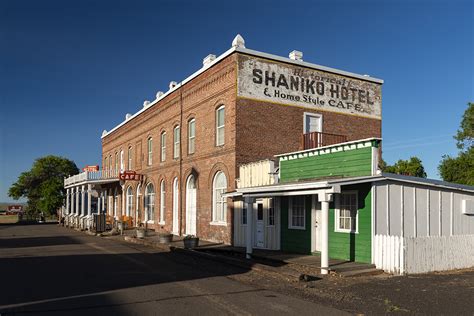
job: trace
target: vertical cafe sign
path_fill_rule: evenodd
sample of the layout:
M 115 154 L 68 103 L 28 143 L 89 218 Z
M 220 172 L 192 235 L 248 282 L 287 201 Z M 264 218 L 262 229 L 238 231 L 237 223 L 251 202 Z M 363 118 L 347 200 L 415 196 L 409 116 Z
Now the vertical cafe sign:
M 323 71 L 286 64 L 273 62 L 266 60 L 242 55 L 239 62 L 238 85 L 238 97 L 253 99 L 288 105 L 292 105 L 341 113 L 381 119 L 381 83 L 349 77 Z

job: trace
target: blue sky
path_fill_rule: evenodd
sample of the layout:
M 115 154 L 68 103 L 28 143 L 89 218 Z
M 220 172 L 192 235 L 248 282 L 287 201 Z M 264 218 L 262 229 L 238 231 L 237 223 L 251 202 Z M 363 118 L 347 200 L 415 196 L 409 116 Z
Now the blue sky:
M 228 49 L 234 36 L 239 32 L 244 37 L 248 48 L 283 56 L 295 49 L 303 51 L 305 61 L 384 79 L 382 107 L 383 119 L 384 159 L 390 163 L 413 156 L 421 157 L 430 178 L 438 178 L 437 166 L 443 154 L 457 154 L 453 138 L 467 103 L 474 100 L 474 32 L 473 28 L 474 10 L 472 1 L 250 1 L 44 1 L 1 0 L 0 8 L 0 201 L 11 201 L 6 192 L 21 172 L 29 169 L 35 158 L 50 154 L 61 155 L 74 160 L 79 167 L 89 164 L 100 164 L 100 136 L 103 129 L 109 130 L 123 120 L 126 113 L 134 113 L 141 108 L 144 100 L 152 100 L 157 90 L 167 90 L 169 81 L 183 79 L 202 66 L 202 58 L 211 53 L 218 55 Z

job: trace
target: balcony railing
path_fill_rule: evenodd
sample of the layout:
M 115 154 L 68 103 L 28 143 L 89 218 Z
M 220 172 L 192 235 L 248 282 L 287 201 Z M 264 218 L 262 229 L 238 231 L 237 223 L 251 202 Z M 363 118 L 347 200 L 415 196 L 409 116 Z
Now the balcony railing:
M 87 181 L 96 180 L 105 180 L 117 178 L 118 180 L 118 173 L 113 170 L 101 170 L 99 171 L 86 171 L 81 173 L 64 179 L 64 186 L 68 186 L 72 184 L 79 183 Z
M 334 134 L 318 132 L 307 133 L 302 135 L 302 143 L 303 149 L 311 149 L 325 146 L 334 145 L 340 143 L 347 142 L 347 136 L 343 135 Z

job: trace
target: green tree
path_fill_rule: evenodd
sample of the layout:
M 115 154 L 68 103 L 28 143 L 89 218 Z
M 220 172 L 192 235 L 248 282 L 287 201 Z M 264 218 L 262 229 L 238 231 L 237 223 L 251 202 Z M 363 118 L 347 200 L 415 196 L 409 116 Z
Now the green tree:
M 79 171 L 74 162 L 62 157 L 51 155 L 36 159 L 31 169 L 28 171 L 21 173 L 16 182 L 9 188 L 8 195 L 14 199 L 27 198 L 28 202 L 28 210 L 33 213 L 41 211 L 47 214 L 53 214 L 62 204 L 65 193 L 64 186 L 64 178 L 78 173 Z
M 382 160 L 380 164 L 380 169 L 384 172 L 397 174 L 404 175 L 426 178 L 427 176 L 423 165 L 421 160 L 417 157 L 412 157 L 408 160 L 404 160 L 400 159 L 393 165 L 387 165 L 385 161 Z
M 457 146 L 460 150 L 457 157 L 452 157 L 448 155 L 444 155 L 438 167 L 439 173 L 443 180 L 468 185 L 474 185 L 474 103 L 469 102 L 468 107 L 464 113 L 459 129 L 454 137 L 457 141 Z

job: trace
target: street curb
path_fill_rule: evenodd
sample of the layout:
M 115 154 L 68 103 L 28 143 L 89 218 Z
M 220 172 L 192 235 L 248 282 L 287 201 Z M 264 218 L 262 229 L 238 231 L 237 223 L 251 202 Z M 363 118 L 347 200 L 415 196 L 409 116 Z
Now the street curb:
M 243 260 L 214 254 L 207 253 L 191 249 L 187 249 L 166 244 L 162 244 L 155 242 L 128 236 L 123 236 L 124 241 L 132 243 L 170 251 L 203 258 L 235 266 L 241 268 L 255 271 L 275 273 L 286 278 L 290 281 L 298 281 L 305 280 L 305 275 L 294 271 L 280 271 L 275 267 L 265 265 L 251 261 L 247 259 Z

